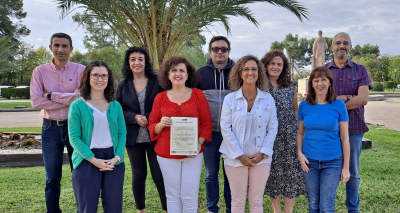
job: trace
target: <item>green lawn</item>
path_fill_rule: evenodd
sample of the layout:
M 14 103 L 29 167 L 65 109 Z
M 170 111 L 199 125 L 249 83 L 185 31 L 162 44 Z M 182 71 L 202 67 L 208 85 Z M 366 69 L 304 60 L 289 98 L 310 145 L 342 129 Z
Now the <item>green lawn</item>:
M 42 127 L 8 127 L 6 128 L 0 128 L 0 132 L 35 132 L 40 133 L 42 131 Z
M 32 107 L 31 102 L 0 102 L 0 109 L 14 109 L 15 106 L 26 106 L 26 108 L 31 109 L 32 109 Z
M 400 150 L 400 132 L 379 127 L 370 126 L 370 131 L 364 135 L 373 141 L 373 149 L 363 151 L 361 156 L 360 169 L 361 182 L 360 189 L 360 212 L 399 212 L 400 204 L 400 166 L 399 162 Z M 33 167 L 29 168 L 0 168 L 0 212 L 45 212 L 44 183 L 45 185 L 45 172 L 43 167 Z M 63 167 L 62 191 L 60 200 L 61 208 L 64 212 L 76 212 L 75 201 L 71 184 L 71 174 L 67 165 Z M 135 212 L 135 208 L 134 201 L 131 189 L 131 171 L 129 161 L 126 155 L 126 166 L 124 192 L 124 212 Z M 150 171 L 147 183 L 146 203 L 148 212 L 162 212 L 155 186 L 150 177 Z M 345 187 L 340 184 L 336 199 L 336 212 L 346 212 L 345 202 Z M 204 181 L 204 169 L 203 167 L 202 180 L 200 184 L 199 203 L 199 213 L 207 212 L 206 207 L 206 203 Z M 301 213 L 308 211 L 308 207 L 307 199 L 302 196 L 297 199 L 294 211 Z M 272 206 L 268 197 L 264 197 L 264 206 L 265 212 L 273 212 Z M 220 202 L 221 212 L 225 212 L 224 202 Z M 103 212 L 100 208 L 98 212 Z

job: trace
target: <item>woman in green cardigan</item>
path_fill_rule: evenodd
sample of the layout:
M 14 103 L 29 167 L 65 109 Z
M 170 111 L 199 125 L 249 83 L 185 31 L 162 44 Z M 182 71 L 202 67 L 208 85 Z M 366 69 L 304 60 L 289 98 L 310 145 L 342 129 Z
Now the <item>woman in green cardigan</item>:
M 99 196 L 101 195 L 103 208 L 104 212 L 122 212 L 123 194 L 123 186 L 125 167 L 123 162 L 124 156 L 126 137 L 126 128 L 122 109 L 119 103 L 114 100 L 114 81 L 112 72 L 106 63 L 99 61 L 93 61 L 84 70 L 78 90 L 81 92 L 81 97 L 73 102 L 69 108 L 68 123 L 69 136 L 71 145 L 74 149 L 72 157 L 73 166 L 72 177 L 72 183 L 78 209 L 78 212 L 97 212 Z

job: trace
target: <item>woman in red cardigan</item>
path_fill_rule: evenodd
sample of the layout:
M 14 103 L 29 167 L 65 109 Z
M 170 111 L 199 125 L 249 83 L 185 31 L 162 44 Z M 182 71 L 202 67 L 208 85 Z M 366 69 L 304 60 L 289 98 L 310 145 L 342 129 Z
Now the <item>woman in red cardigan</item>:
M 166 91 L 158 94 L 155 98 L 152 111 L 149 118 L 149 125 L 148 127 L 152 141 L 158 140 L 155 149 L 164 180 L 167 200 L 167 208 L 168 212 L 179 213 L 197 213 L 198 205 L 198 194 L 202 165 L 204 142 L 211 142 L 212 126 L 211 116 L 208 103 L 202 91 L 194 88 L 200 81 L 200 76 L 193 65 L 185 57 L 176 56 L 168 59 L 164 63 L 161 70 L 158 75 L 159 83 Z M 198 136 L 199 150 L 198 155 L 170 155 L 170 127 L 172 122 L 171 117 L 198 117 Z

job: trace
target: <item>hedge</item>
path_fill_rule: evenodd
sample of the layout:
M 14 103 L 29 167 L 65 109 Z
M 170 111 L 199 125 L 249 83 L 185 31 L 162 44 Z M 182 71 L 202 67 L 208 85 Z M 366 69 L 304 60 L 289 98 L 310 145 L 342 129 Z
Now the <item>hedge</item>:
M 11 99 L 10 98 L 12 97 L 17 98 L 21 98 L 30 99 L 30 88 L 2 88 L 1 90 L 1 94 L 3 98 Z
M 380 82 L 372 82 L 373 89 L 371 90 L 374 91 L 379 91 L 383 92 L 384 90 L 384 85 Z
M 384 84 L 385 88 L 389 89 L 393 89 L 394 83 L 393 81 L 385 81 Z

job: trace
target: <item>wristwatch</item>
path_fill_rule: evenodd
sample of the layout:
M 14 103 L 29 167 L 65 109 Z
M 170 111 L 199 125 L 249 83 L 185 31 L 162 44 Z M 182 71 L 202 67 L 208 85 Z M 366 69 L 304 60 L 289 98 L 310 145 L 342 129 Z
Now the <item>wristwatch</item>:
M 50 100 L 51 100 L 51 93 L 48 93 L 47 95 L 47 99 Z
M 264 159 L 268 159 L 269 156 L 263 153 L 262 155 Z

